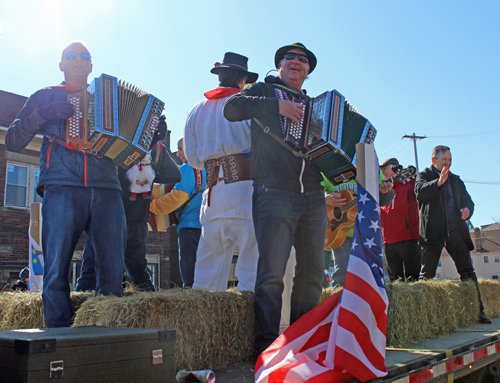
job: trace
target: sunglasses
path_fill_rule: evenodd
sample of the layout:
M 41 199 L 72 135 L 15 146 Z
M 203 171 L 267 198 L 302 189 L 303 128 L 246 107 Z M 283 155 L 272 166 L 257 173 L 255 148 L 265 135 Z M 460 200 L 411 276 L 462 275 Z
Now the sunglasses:
M 70 52 L 66 53 L 66 58 L 69 60 L 75 60 L 78 55 L 78 53 L 74 52 Z M 80 52 L 82 53 L 79 53 L 81 59 L 87 61 L 91 59 L 91 55 L 90 54 L 85 52 Z
M 308 63 L 309 61 L 306 55 L 299 53 L 291 52 L 284 55 L 283 58 L 288 60 L 292 60 L 298 57 L 298 60 L 303 63 Z

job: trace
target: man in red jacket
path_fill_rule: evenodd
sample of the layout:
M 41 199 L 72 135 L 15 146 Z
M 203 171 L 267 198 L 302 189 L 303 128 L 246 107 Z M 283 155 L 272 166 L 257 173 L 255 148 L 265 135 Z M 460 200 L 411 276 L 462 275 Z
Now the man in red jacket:
M 418 281 L 421 264 L 421 250 L 418 244 L 419 232 L 419 217 L 418 206 L 414 190 L 415 178 L 411 178 L 401 182 L 394 182 L 393 188 L 395 193 L 395 197 L 390 205 L 381 207 L 381 218 L 384 252 L 388 266 L 389 277 L 391 282 L 400 279 L 403 281 Z M 386 179 L 394 176 L 393 166 L 398 166 L 400 162 L 395 158 L 389 158 L 380 165 L 382 173 Z

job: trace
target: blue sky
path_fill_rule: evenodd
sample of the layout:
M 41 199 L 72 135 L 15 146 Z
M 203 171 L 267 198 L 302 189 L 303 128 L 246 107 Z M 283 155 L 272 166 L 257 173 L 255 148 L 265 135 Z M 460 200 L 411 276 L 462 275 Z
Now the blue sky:
M 500 206 L 497 202 L 500 186 L 498 144 L 500 125 L 495 115 L 500 106 L 500 0 L 474 1 L 449 0 L 395 1 L 362 0 L 288 1 L 176 1 L 88 0 L 84 2 L 67 0 L 3 0 L 0 4 L 0 90 L 28 96 L 41 87 L 59 83 L 63 78 L 58 66 L 62 49 L 71 39 L 85 40 L 93 56 L 94 76 L 107 73 L 138 86 L 160 98 L 167 104 L 165 112 L 174 143 L 181 137 L 185 119 L 192 106 L 203 98 L 203 93 L 217 86 L 217 78 L 209 72 L 216 61 L 221 61 L 226 50 L 249 56 L 249 69 L 260 74 L 260 80 L 274 67 L 273 54 L 281 46 L 300 41 L 316 54 L 319 65 L 303 86 L 313 97 L 327 90 L 337 89 L 368 118 L 378 130 L 375 146 L 380 160 L 395 156 L 404 166 L 416 163 L 412 140 L 401 138 L 412 133 L 426 138 L 417 142 L 419 169 L 429 166 L 432 148 L 441 144 L 451 146 L 453 158 L 451 170 L 466 181 L 466 186 L 477 206 L 471 221 L 476 227 L 500 220 Z

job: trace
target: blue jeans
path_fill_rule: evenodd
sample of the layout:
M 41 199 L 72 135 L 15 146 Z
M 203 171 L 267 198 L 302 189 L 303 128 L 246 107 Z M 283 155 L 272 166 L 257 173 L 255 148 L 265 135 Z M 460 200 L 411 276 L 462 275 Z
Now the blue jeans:
M 260 186 L 255 186 L 253 196 L 253 216 L 256 236 L 259 252 L 255 290 L 255 310 L 258 329 L 255 347 L 260 353 L 273 342 L 279 334 L 282 302 L 283 282 L 286 266 L 293 245 L 296 250 L 296 267 L 291 299 L 290 324 L 294 322 L 317 305 L 322 291 L 321 282 L 324 277 L 323 249 L 327 226 L 327 215 L 325 199 L 323 191 L 300 193 Z
M 44 257 L 44 271 L 42 299 L 46 324 L 48 328 L 70 326 L 74 314 L 70 298 L 70 288 L 68 278 L 70 264 L 77 243 L 83 231 L 88 235 L 98 256 L 96 260 L 96 293 L 111 295 L 122 296 L 123 256 L 126 238 L 125 225 L 125 215 L 119 190 L 100 188 L 88 188 L 76 186 L 49 186 L 45 191 L 42 207 L 42 242 Z
M 95 271 L 95 252 L 93 248 L 92 244 L 88 237 L 87 237 L 83 254 L 80 275 L 77 281 L 76 291 L 94 291 L 97 283 Z
M 146 243 L 148 235 L 147 223 L 139 222 L 129 222 L 127 225 L 127 237 L 125 254 L 124 259 L 127 271 L 134 285 L 146 291 L 156 291 L 147 267 L 146 250 Z M 81 273 L 78 281 L 76 290 L 81 291 L 94 290 L 96 286 L 95 267 L 95 253 L 93 249 L 91 241 L 87 238 L 83 258 Z
M 190 228 L 186 227 L 181 229 L 179 233 L 179 237 L 178 241 L 179 245 L 179 254 L 180 258 L 179 262 L 180 266 L 180 271 L 184 287 L 192 287 L 194 280 L 194 275 L 197 251 L 202 229 L 200 228 Z

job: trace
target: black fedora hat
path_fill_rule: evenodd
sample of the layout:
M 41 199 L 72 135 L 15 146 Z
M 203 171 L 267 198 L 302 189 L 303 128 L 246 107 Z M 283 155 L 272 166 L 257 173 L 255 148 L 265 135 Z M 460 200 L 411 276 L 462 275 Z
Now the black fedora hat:
M 395 158 L 389 158 L 385 160 L 384 160 L 380 165 L 381 168 L 390 165 L 396 166 L 399 165 L 399 161 Z
M 257 73 L 249 72 L 247 64 L 248 58 L 242 55 L 236 53 L 230 52 L 226 52 L 222 63 L 215 63 L 215 67 L 211 69 L 211 73 L 218 74 L 220 70 L 229 69 L 234 69 L 242 71 L 247 74 L 247 83 L 253 83 L 257 81 L 259 75 Z
M 275 55 L 275 65 L 277 69 L 280 62 L 285 54 L 292 49 L 299 49 L 303 50 L 308 58 L 310 67 L 309 73 L 312 73 L 316 66 L 317 62 L 316 56 L 301 43 L 297 42 L 289 45 L 284 46 L 278 49 Z

